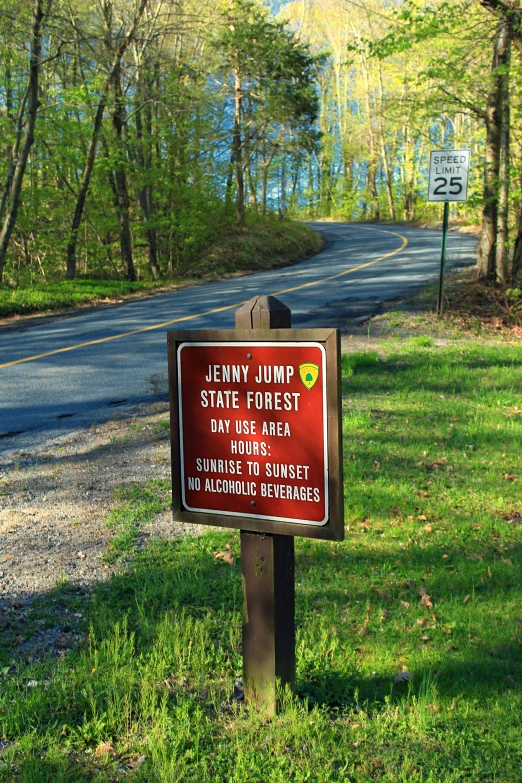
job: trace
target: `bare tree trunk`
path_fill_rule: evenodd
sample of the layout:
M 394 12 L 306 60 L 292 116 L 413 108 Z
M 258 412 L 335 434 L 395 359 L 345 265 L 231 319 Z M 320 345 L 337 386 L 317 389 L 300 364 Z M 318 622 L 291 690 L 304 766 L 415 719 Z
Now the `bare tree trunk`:
M 502 64 L 503 68 L 501 75 L 502 86 L 499 92 L 499 118 L 501 123 L 499 161 L 499 194 L 498 209 L 496 255 L 495 264 L 496 280 L 503 283 L 508 279 L 507 258 L 509 195 L 510 122 L 510 72 L 509 74 L 511 41 L 507 32 L 503 38 L 504 45 L 503 51 L 499 51 L 499 65 Z
M 281 180 L 280 203 L 280 217 L 284 216 L 286 209 L 286 166 L 285 135 L 285 129 L 283 125 L 282 134 L 281 157 Z
M 145 186 L 137 188 L 137 197 L 145 225 L 145 233 L 148 245 L 149 259 L 149 269 L 152 279 L 156 281 L 160 279 L 161 275 L 158 259 L 157 231 L 151 224 L 154 213 L 154 202 L 152 185 L 149 180 Z M 144 98 L 142 80 L 139 65 L 137 76 L 137 104 L 135 112 L 137 143 L 137 150 L 136 155 L 142 171 L 150 172 L 151 166 L 151 158 L 150 141 L 152 133 L 152 115 L 149 103 L 145 110 L 145 127 L 147 138 L 145 150 L 144 145 L 142 106 Z M 150 80 L 146 81 L 150 86 Z
M 495 275 L 497 222 L 498 224 L 498 189 L 500 134 L 499 99 L 502 89 L 502 76 L 498 72 L 500 54 L 505 50 L 507 33 L 507 26 L 501 23 L 498 27 L 496 36 L 493 60 L 493 82 L 488 94 L 485 119 L 486 125 L 484 188 L 484 204 L 481 231 L 478 248 L 478 272 L 477 276 L 479 280 L 489 280 Z
M 0 219 L 3 219 L 12 189 L 12 185 L 16 167 L 19 157 L 19 153 L 24 127 L 25 112 L 29 95 L 29 89 L 30 85 L 28 85 L 22 97 L 18 108 L 15 126 L 15 137 L 12 146 L 8 151 L 7 158 L 9 162 L 9 166 L 6 181 L 0 202 Z
M 269 168 L 275 155 L 276 148 L 274 145 L 268 157 L 266 157 L 266 150 L 263 146 L 263 156 L 261 164 L 261 209 L 264 215 L 266 213 L 267 201 L 268 176 Z
M 366 107 L 368 126 L 369 152 L 369 159 L 367 165 L 367 186 L 370 193 L 373 204 L 373 216 L 376 221 L 380 221 L 380 208 L 378 199 L 378 195 L 376 183 L 376 164 L 375 145 L 374 132 L 372 122 L 372 118 L 373 114 L 371 109 L 370 96 L 369 76 L 366 63 L 362 63 L 365 76 L 365 80 L 366 88 L 365 92 L 366 98 Z
M 242 152 L 241 125 L 241 108 L 242 98 L 241 79 L 239 71 L 236 69 L 234 73 L 235 77 L 235 106 L 233 136 L 233 152 L 235 167 L 236 189 L 236 206 L 237 222 L 241 227 L 245 222 L 245 191 Z
M 387 195 L 390 214 L 390 218 L 394 223 L 396 220 L 396 216 L 393 198 L 392 180 L 390 167 L 388 159 L 388 154 L 386 150 L 384 129 L 383 114 L 384 88 L 383 86 L 381 62 L 379 60 L 378 64 L 380 111 L 380 122 L 381 148 Z
M 353 154 L 349 148 L 347 140 L 345 138 L 343 145 L 343 190 L 344 202 L 346 203 L 351 196 L 353 188 Z
M 87 158 L 82 175 L 67 247 L 67 275 L 68 279 L 74 279 L 76 272 L 76 249 L 79 229 L 96 156 L 97 147 L 109 90 L 113 81 L 114 73 L 120 66 L 121 60 L 136 33 L 137 28 L 149 0 L 140 0 L 140 4 L 133 21 L 130 31 L 121 41 L 112 60 L 97 108 Z
M 235 160 L 235 151 L 234 144 L 233 142 L 227 172 L 227 176 L 225 192 L 225 206 L 227 213 L 232 210 L 232 204 L 233 188 L 235 168 L 234 164 Z
M 384 134 L 384 128 L 381 128 L 381 147 L 386 188 L 388 203 L 390 214 L 390 218 L 394 223 L 396 220 L 396 216 L 393 198 L 393 194 L 390 168 L 388 160 L 388 157 L 385 145 Z
M 518 231 L 515 243 L 512 267 L 511 272 L 511 280 L 515 285 L 522 284 L 522 170 L 520 173 L 520 184 L 521 192 L 518 222 Z
M 117 211 L 120 230 L 120 242 L 121 256 L 125 272 L 125 278 L 130 281 L 135 281 L 136 277 L 133 260 L 132 240 L 130 226 L 129 211 L 130 207 L 125 166 L 125 154 L 123 132 L 125 110 L 123 100 L 121 81 L 121 68 L 119 63 L 113 73 L 113 82 L 114 102 L 112 121 L 116 133 L 117 147 L 117 164 L 115 172 Z
M 44 17 L 43 0 L 34 0 L 32 29 L 31 30 L 31 50 L 27 94 L 28 108 L 23 139 L 19 153 L 12 163 L 8 194 L 6 196 L 7 209 L 0 234 L 0 280 L 1 282 L 10 239 L 16 223 L 23 180 L 31 147 L 34 141 L 34 132 L 39 103 L 38 98 L 38 88 L 40 68 L 42 29 Z M 25 103 L 25 97 L 21 103 Z
M 309 155 L 308 162 L 308 179 L 309 201 L 309 211 L 311 216 L 315 216 L 315 210 L 314 187 L 314 171 L 313 164 L 312 155 Z

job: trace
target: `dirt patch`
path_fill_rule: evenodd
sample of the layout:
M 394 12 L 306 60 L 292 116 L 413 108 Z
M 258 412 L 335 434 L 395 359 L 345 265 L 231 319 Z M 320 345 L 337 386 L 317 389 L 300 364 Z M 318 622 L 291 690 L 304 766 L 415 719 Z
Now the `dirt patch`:
M 121 414 L 103 425 L 86 429 L 32 451 L 15 452 L 0 461 L 0 614 L 8 628 L 14 648 L 21 652 L 42 650 L 58 652 L 73 645 L 77 625 L 81 625 L 81 612 L 74 613 L 65 605 L 54 619 L 51 628 L 43 627 L 26 638 L 23 626 L 30 616 L 32 603 L 61 585 L 66 585 L 79 597 L 87 595 L 96 582 L 106 580 L 126 565 L 123 559 L 112 565 L 104 560 L 114 532 L 107 527 L 107 517 L 114 503 L 115 490 L 127 485 L 170 477 L 170 448 L 168 428 L 168 405 L 166 401 L 140 407 L 132 416 Z M 168 507 L 141 529 L 138 546 L 145 546 L 149 537 L 172 538 L 201 532 L 204 528 L 174 522 Z

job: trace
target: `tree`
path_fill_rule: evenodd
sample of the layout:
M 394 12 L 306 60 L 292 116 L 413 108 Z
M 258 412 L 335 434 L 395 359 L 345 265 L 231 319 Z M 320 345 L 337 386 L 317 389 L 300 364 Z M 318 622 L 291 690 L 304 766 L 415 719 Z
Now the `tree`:
M 34 0 L 30 38 L 30 51 L 29 72 L 27 86 L 20 102 L 16 120 L 16 133 L 10 157 L 10 164 L 2 200 L 0 217 L 5 209 L 5 215 L 0 233 L 0 282 L 2 278 L 6 255 L 17 218 L 23 181 L 30 152 L 35 136 L 35 130 L 39 101 L 38 96 L 42 49 L 42 29 L 44 21 L 50 10 L 52 0 L 48 0 L 45 8 L 43 0 Z
M 235 178 L 237 223 L 241 226 L 245 220 L 245 174 L 259 148 L 263 149 L 262 166 L 265 170 L 264 178 L 275 153 L 267 153 L 267 146 L 284 146 L 285 129 L 293 129 L 295 137 L 308 142 L 312 137 L 311 130 L 317 115 L 318 103 L 314 85 L 317 61 L 310 55 L 307 47 L 299 42 L 282 24 L 271 21 L 260 5 L 250 0 L 233 0 L 224 14 L 223 25 L 211 41 L 219 59 L 218 67 L 224 77 L 223 86 L 233 100 L 231 160 Z M 274 141 L 274 128 L 278 128 Z
M 512 42 L 520 58 L 522 54 L 522 8 L 519 0 L 479 0 L 480 4 L 500 20 L 499 29 L 505 31 L 504 36 Z M 522 210 L 519 217 L 518 230 L 514 250 L 511 272 L 511 279 L 517 284 L 522 283 Z M 504 83 L 505 107 L 503 117 L 504 148 L 502 170 L 502 182 L 506 184 L 507 176 L 507 154 L 509 126 L 509 117 L 508 113 L 509 99 L 506 93 L 507 87 Z M 505 187 L 501 193 L 502 231 L 503 235 L 508 232 L 506 226 L 507 202 L 507 196 Z M 505 270 L 506 264 L 505 260 L 506 252 L 502 247 L 498 254 L 497 265 L 501 271 Z M 509 57 L 509 50 L 506 44 L 507 57 Z M 508 275 L 504 274 L 502 280 Z
M 140 0 L 130 17 L 128 31 L 123 33 L 119 24 L 117 31 L 113 30 L 114 18 L 112 0 L 101 0 L 101 19 L 103 19 L 105 44 L 110 56 L 106 73 L 102 86 L 94 119 L 89 147 L 83 170 L 67 246 L 67 277 L 72 280 L 76 274 L 76 250 L 78 235 L 96 156 L 97 148 L 106 106 L 110 89 L 114 86 L 121 67 L 121 60 L 136 34 L 140 20 L 149 0 Z M 126 231 L 125 209 L 127 209 L 124 192 L 118 194 L 118 203 L 123 224 L 122 229 Z M 130 280 L 134 278 L 133 266 L 129 266 L 127 275 Z M 123 191 L 122 179 L 120 177 L 120 189 Z M 122 243 L 128 242 L 126 237 Z

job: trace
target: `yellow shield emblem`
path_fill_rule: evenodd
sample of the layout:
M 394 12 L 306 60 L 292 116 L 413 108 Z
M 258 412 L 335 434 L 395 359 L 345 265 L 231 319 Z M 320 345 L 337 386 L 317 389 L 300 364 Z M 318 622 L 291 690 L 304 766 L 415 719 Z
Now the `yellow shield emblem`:
M 315 384 L 318 379 L 319 375 L 319 366 L 313 363 L 304 363 L 299 366 L 299 375 L 304 385 L 307 389 L 311 389 Z

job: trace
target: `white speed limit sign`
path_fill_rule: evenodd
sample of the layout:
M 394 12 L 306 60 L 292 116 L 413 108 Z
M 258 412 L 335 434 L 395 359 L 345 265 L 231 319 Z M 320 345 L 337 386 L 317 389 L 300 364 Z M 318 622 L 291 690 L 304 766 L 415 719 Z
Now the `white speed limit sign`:
M 470 150 L 449 150 L 431 150 L 430 157 L 428 192 L 428 202 L 462 202 L 467 200 L 468 180 L 470 161 Z

